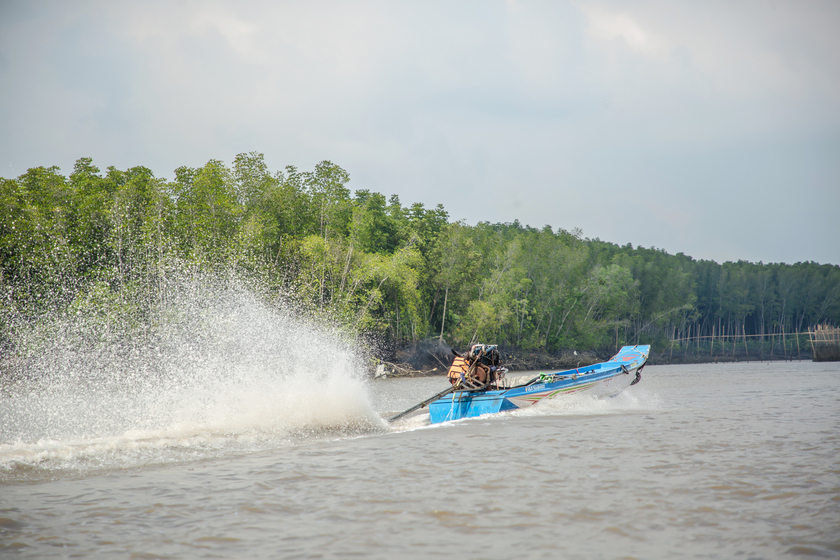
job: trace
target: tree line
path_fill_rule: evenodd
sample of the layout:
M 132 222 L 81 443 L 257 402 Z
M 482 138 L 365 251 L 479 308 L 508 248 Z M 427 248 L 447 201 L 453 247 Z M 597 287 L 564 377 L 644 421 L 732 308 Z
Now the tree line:
M 291 166 L 270 172 L 261 153 L 238 154 L 230 166 L 214 159 L 197 168 L 178 167 L 171 182 L 158 178 L 146 167 L 101 170 L 88 158 L 79 159 L 68 177 L 55 167 L 34 167 L 19 177 L 0 181 L 0 287 L 4 301 L 0 324 L 0 339 L 7 354 L 15 352 L 14 330 L 38 321 L 48 313 L 95 312 L 118 318 L 129 329 L 141 329 L 155 318 L 154 309 L 164 295 L 160 285 L 175 267 L 233 270 L 259 284 L 263 296 L 293 303 L 301 313 L 326 316 L 359 336 L 393 348 L 435 338 L 460 347 L 479 341 L 552 353 L 575 349 L 610 350 L 623 344 L 652 343 L 659 353 L 697 337 L 762 337 L 803 331 L 817 324 L 840 324 L 840 266 L 809 262 L 774 264 L 696 260 L 687 255 L 584 238 L 580 231 L 502 223 L 452 221 L 443 206 L 403 205 L 399 198 L 361 189 L 351 193 L 349 173 L 327 160 L 306 172 Z

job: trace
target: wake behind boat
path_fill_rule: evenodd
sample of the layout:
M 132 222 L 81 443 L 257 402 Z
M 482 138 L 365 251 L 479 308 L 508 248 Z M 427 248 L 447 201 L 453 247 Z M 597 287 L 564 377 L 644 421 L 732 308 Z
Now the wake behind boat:
M 390 419 L 392 422 L 428 404 L 431 424 L 528 407 L 546 399 L 550 399 L 560 395 L 588 391 L 601 396 L 613 396 L 640 381 L 642 369 L 647 361 L 650 350 L 650 345 L 625 346 L 609 361 L 588 366 L 531 377 L 506 378 L 507 370 L 500 366 L 498 353 L 495 346 L 474 345 L 466 357 L 456 356 L 448 374 L 452 387 Z

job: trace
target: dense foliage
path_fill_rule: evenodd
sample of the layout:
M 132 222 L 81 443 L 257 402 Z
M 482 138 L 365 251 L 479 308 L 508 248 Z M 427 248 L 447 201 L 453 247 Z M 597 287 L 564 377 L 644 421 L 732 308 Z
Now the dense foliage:
M 398 198 L 364 190 L 349 191 L 349 174 L 326 160 L 309 172 L 290 167 L 272 174 L 259 153 L 237 155 L 231 167 L 214 160 L 199 168 L 178 167 L 172 182 L 159 179 L 145 167 L 100 172 L 89 158 L 79 159 L 68 178 L 56 168 L 36 168 L 0 184 L 0 288 L 3 294 L 2 335 L 7 351 L 15 345 L 10 331 L 23 322 L 37 322 L 45 312 L 97 311 L 140 330 L 158 318 L 153 311 L 164 294 L 161 281 L 175 268 L 185 266 L 234 270 L 259 282 L 268 298 L 273 294 L 298 302 L 306 313 L 326 314 L 354 331 L 401 345 L 435 337 L 460 346 L 479 339 L 530 350 L 603 349 L 626 343 L 652 342 L 660 352 L 683 338 L 800 332 L 818 323 L 840 324 L 840 267 L 835 265 L 697 261 L 685 255 L 582 238 L 580 232 L 504 224 L 451 222 L 443 207 L 403 206 Z

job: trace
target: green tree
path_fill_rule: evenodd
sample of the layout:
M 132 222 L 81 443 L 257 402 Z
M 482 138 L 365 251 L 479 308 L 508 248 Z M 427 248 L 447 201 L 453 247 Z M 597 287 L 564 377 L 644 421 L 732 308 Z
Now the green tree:
M 443 343 L 447 316 L 447 307 L 450 302 L 450 292 L 456 291 L 456 298 L 457 308 L 461 310 L 468 293 L 469 289 L 477 277 L 481 263 L 481 256 L 475 249 L 473 241 L 469 236 L 468 226 L 461 222 L 454 222 L 442 231 L 440 243 L 435 247 L 433 260 L 438 264 L 437 268 L 438 272 L 433 281 L 438 288 L 438 292 L 443 291 L 443 296 L 439 340 Z M 456 328 L 459 317 L 455 315 Z M 430 316 L 434 316 L 434 305 Z
M 176 228 L 183 253 L 195 259 L 213 262 L 223 262 L 230 247 L 230 240 L 235 237 L 243 210 L 237 199 L 234 183 L 229 169 L 220 161 L 210 160 L 204 167 L 192 169 L 184 167 L 177 168 L 173 194 L 176 201 Z

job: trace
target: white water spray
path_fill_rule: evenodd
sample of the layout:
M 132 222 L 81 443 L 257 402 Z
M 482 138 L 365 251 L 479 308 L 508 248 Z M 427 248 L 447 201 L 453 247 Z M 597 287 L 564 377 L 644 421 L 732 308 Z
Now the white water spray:
M 0 386 L 0 472 L 22 469 L 72 469 L 121 467 L 185 460 L 286 444 L 312 437 L 329 437 L 382 429 L 384 421 L 371 409 L 360 359 L 349 342 L 331 329 L 266 305 L 238 280 L 204 275 L 185 275 L 169 282 L 151 327 L 140 328 L 88 310 L 53 318 L 18 334 L 18 347 L 30 349 L 21 359 L 22 379 Z

